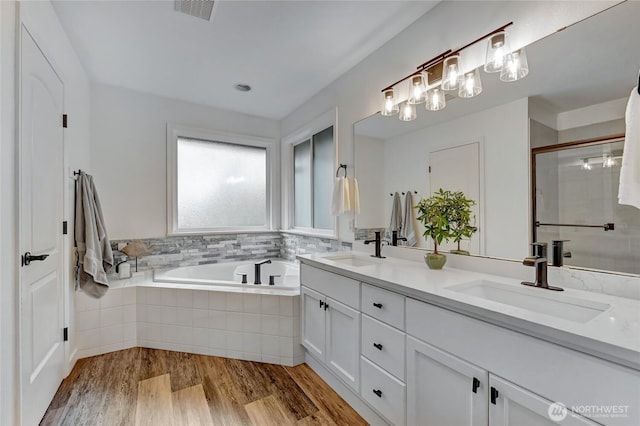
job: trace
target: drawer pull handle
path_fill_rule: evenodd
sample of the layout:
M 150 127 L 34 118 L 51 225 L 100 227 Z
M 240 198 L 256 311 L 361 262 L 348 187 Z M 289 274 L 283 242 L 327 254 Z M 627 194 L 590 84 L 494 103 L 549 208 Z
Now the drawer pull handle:
M 492 404 L 496 405 L 496 401 L 499 395 L 499 393 L 497 389 L 493 387 L 491 387 L 491 392 L 490 396 L 491 402 Z
M 380 398 L 382 397 L 382 391 L 377 389 L 375 389 L 374 388 L 373 393 L 376 395 Z
M 473 379 L 472 388 L 473 393 L 477 393 L 477 391 L 480 385 L 480 381 L 478 379 L 474 377 Z
M 325 303 L 323 300 L 320 300 L 319 303 L 319 307 L 322 309 Z
M 378 343 L 373 343 L 373 346 L 379 350 L 382 351 L 383 347 L 383 345 Z
M 379 309 L 382 309 L 383 305 L 380 303 L 373 303 L 373 306 Z

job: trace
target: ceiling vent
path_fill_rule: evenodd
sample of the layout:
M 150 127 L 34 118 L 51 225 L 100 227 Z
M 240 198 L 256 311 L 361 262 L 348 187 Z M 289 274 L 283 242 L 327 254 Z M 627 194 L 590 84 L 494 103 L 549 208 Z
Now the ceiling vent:
M 207 21 L 211 20 L 214 3 L 214 0 L 175 0 L 175 10 Z

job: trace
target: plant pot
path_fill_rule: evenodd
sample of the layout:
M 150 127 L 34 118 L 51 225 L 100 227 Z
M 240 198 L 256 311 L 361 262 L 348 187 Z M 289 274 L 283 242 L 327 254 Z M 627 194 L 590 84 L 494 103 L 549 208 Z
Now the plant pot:
M 446 256 L 443 254 L 426 253 L 424 257 L 426 263 L 430 269 L 438 270 L 443 268 L 446 262 Z
M 450 250 L 450 253 L 460 255 L 464 255 L 469 256 L 470 254 L 470 252 L 466 250 Z

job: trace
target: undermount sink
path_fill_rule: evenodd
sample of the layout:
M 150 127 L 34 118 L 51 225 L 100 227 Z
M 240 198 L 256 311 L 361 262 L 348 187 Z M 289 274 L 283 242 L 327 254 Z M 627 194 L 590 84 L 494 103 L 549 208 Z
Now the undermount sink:
M 340 264 L 353 266 L 358 267 L 377 265 L 375 264 L 379 263 L 370 258 L 362 256 L 351 254 L 343 254 L 339 255 L 325 256 L 324 258 Z
M 609 308 L 609 304 L 564 295 L 560 293 L 536 288 L 521 287 L 485 280 L 480 280 L 467 283 L 454 285 L 447 288 L 449 290 L 479 298 L 539 313 L 580 323 L 584 323 L 594 318 Z

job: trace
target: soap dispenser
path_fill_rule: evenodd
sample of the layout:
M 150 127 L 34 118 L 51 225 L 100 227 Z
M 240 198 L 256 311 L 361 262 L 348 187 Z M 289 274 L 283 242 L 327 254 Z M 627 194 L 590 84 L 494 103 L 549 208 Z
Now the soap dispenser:
M 122 261 L 121 261 L 116 265 L 115 270 L 118 275 L 119 280 L 120 279 L 127 279 L 131 277 L 131 266 L 128 262 L 126 257 L 124 257 Z

